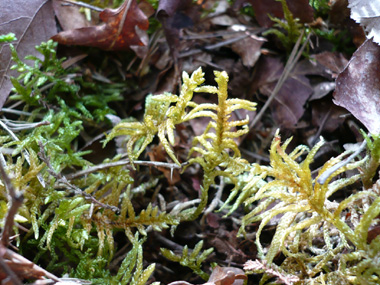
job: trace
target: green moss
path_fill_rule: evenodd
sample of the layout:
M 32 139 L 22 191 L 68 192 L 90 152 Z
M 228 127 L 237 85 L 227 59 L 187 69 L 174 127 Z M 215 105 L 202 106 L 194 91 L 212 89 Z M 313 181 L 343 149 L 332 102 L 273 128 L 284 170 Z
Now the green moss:
M 91 89 L 87 83 L 78 79 L 72 87 L 60 80 L 70 72 L 62 68 L 61 61 L 56 58 L 53 44 L 49 42 L 38 47 L 45 60 L 34 58 L 35 66 L 29 66 L 18 59 L 15 52 L 16 67 L 22 75 L 12 81 L 15 87 L 13 97 L 23 102 L 25 110 L 31 111 L 26 119 L 28 123 L 37 123 L 33 129 L 21 129 L 16 135 L 10 130 L 1 134 L 2 146 L 13 149 L 13 155 L 0 156 L 16 189 L 24 193 L 24 201 L 14 220 L 28 229 L 28 233 L 22 233 L 17 241 L 22 253 L 35 253 L 34 261 L 49 270 L 104 284 L 145 284 L 154 271 L 155 264 L 144 265 L 144 243 L 151 231 L 174 230 L 183 221 L 197 219 L 208 207 L 209 193 L 218 176 L 233 187 L 221 210 L 228 207 L 228 214 L 234 213 L 243 204 L 247 212 L 241 219 L 239 234 L 244 236 L 253 223 L 260 223 L 255 233 L 260 267 L 247 273 L 263 273 L 261 284 L 267 283 L 272 276 L 288 277 L 306 284 L 377 284 L 380 272 L 377 265 L 380 238 L 369 234 L 380 213 L 379 182 L 373 181 L 380 162 L 380 135 L 366 136 L 368 152 L 364 158 L 336 169 L 325 181 L 318 183 L 321 174 L 343 160 L 347 153 L 327 161 L 319 171 L 314 178 L 310 166 L 318 150 L 323 144 L 323 139 L 311 149 L 302 145 L 287 153 L 290 138 L 283 143 L 277 132 L 270 149 L 270 165 L 251 164 L 242 158 L 235 139 L 248 132 L 248 119 L 232 121 L 232 112 L 239 109 L 254 110 L 256 103 L 228 97 L 228 76 L 226 72 L 214 72 L 217 86 L 204 85 L 204 74 L 199 67 L 191 76 L 184 72 L 179 95 L 172 94 L 150 95 L 146 98 L 145 111 L 141 121 L 130 119 L 117 124 L 106 137 L 106 142 L 120 136 L 126 136 L 126 151 L 131 163 L 136 161 L 157 136 L 168 155 L 184 172 L 188 166 L 200 165 L 204 173 L 199 200 L 194 208 L 166 211 L 165 201 L 160 208 L 147 201 L 142 206 L 137 199 L 146 198 L 149 189 L 157 185 L 156 177 L 133 190 L 134 175 L 123 165 L 120 154 L 103 161 L 102 167 L 95 166 L 83 157 L 87 153 L 78 149 L 81 133 L 96 116 L 101 121 L 109 110 L 105 106 L 117 96 L 89 94 L 77 98 L 75 93 Z M 176 137 L 176 126 L 204 116 L 210 121 L 202 134 L 193 138 L 187 159 L 179 158 L 172 147 Z M 201 269 L 212 249 L 201 250 L 204 244 L 200 241 L 191 252 L 187 245 L 180 256 L 162 248 L 163 256 L 190 268 L 207 281 L 208 274 Z M 113 274 L 107 268 L 118 246 L 114 239 L 116 233 L 124 232 L 127 246 L 126 255 L 117 273 Z M 349 185 L 362 182 L 365 190 L 360 190 L 338 202 L 331 198 L 333 194 Z M 0 183 L 0 218 L 3 225 L 10 202 L 6 187 Z M 264 229 L 275 217 L 278 221 L 272 241 L 268 245 L 261 239 Z M 207 93 L 218 98 L 218 102 L 198 104 L 192 100 L 195 93 Z M 361 172 L 352 176 L 340 177 L 343 172 L 357 169 Z M 276 257 L 280 251 L 285 259 L 279 263 Z M 53 95 L 61 92 L 68 95 L 63 99 Z M 42 114 L 44 123 L 35 120 Z M 68 105 L 67 97 L 76 101 Z

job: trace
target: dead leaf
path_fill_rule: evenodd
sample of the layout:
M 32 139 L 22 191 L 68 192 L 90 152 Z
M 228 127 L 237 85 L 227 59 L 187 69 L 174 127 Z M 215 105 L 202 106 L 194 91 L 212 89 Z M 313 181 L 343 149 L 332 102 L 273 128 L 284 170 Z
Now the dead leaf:
M 273 118 L 279 126 L 288 128 L 292 128 L 298 121 L 301 118 L 305 111 L 304 106 L 307 100 L 313 91 L 310 85 L 309 79 L 303 75 L 291 73 L 289 77 L 286 80 L 276 96 L 270 106 Z M 258 68 L 260 72 L 255 80 L 255 84 L 261 93 L 269 97 L 274 89 L 278 79 L 283 71 L 284 66 L 280 59 L 281 58 L 269 57 L 263 57 Z
M 244 280 L 248 279 L 243 270 L 239 268 L 233 267 L 224 267 L 216 266 L 213 270 L 208 281 L 209 282 L 207 282 L 201 285 L 242 285 L 244 284 Z M 176 281 L 168 284 L 169 285 L 192 285 L 194 284 L 184 281 Z
M 226 27 L 234 25 L 239 23 L 238 19 L 229 15 L 228 14 L 228 10 L 230 9 L 230 5 L 229 1 L 225 0 L 221 0 L 216 1 L 215 0 L 211 1 L 204 1 L 208 3 L 202 5 L 207 6 L 205 5 L 210 6 L 204 9 L 208 9 L 213 11 L 207 16 L 210 20 L 210 22 L 214 25 L 226 26 Z
M 244 284 L 244 280 L 248 279 L 243 270 L 239 268 L 233 267 L 224 267 L 216 266 L 213 270 L 208 281 L 205 285 L 242 285 Z
M 372 42 L 372 40 L 367 40 L 353 55 L 345 69 L 339 75 L 336 81 L 336 89 L 334 95 L 334 103 L 339 106 L 343 107 L 350 111 L 369 131 L 371 133 L 376 134 L 380 133 L 380 81 L 378 69 L 380 65 L 380 46 Z
M 127 50 L 134 45 L 147 45 L 147 38 L 145 30 L 147 30 L 149 26 L 149 22 L 145 14 L 141 11 L 137 5 L 136 0 L 125 1 L 118 9 L 106 9 L 99 14 L 100 19 L 105 23 L 103 25 L 87 27 L 62 32 L 52 37 L 52 39 L 62 44 L 69 45 L 77 45 L 97 47 L 106 50 Z
M 351 10 L 351 18 L 361 25 L 365 27 L 365 29 L 368 33 L 367 36 L 367 40 L 372 38 L 375 42 L 380 44 L 380 5 L 378 1 L 368 0 L 359 0 L 361 1 L 353 0 L 348 0 L 349 4 L 348 6 Z
M 0 247 L 0 257 L 3 263 L 7 265 L 12 272 L 21 280 L 34 279 L 42 279 L 44 275 L 45 277 L 47 272 L 37 265 L 15 252 L 11 250 L 6 248 L 1 244 Z M 0 281 L 2 281 L 2 284 L 10 284 L 8 279 L 10 275 L 6 272 L 5 272 L 2 265 L 0 272 Z
M 326 100 L 320 100 L 311 102 L 312 112 L 312 125 L 317 128 L 322 127 L 323 132 L 332 132 L 342 125 L 345 120 L 343 115 L 348 112 L 344 109 L 333 104 L 332 103 L 330 98 L 326 98 Z
M 27 55 L 33 55 L 42 58 L 42 55 L 35 50 L 35 46 L 48 39 L 57 32 L 51 1 L 45 0 L 36 0 L 32 1 L 24 0 L 14 0 L 10 1 L 0 1 L 0 35 L 12 32 L 16 34 L 17 41 L 12 43 L 15 47 L 21 60 Z M 13 64 L 11 57 L 11 52 L 8 44 L 2 44 L 0 48 L 0 108 L 3 106 L 13 86 L 10 81 L 10 77 L 19 75 L 16 71 L 10 71 L 10 68 Z
M 345 68 L 348 62 L 348 61 L 341 53 L 325 51 L 321 53 L 311 56 L 316 59 L 316 61 L 324 67 L 326 68 L 326 72 L 330 74 L 331 74 L 332 78 L 336 78 L 339 73 Z
M 58 0 L 52 0 L 54 11 L 60 25 L 64 31 L 87 27 L 94 25 L 96 21 L 90 22 L 86 19 L 85 14 L 80 12 L 80 7 L 73 5 L 67 5 L 63 2 Z
M 218 229 L 220 227 L 220 223 L 221 217 L 218 215 L 214 213 L 208 213 L 206 217 L 207 225 L 213 228 Z
M 373 226 L 369 229 L 367 239 L 367 243 L 370 244 L 374 238 L 375 239 L 379 234 L 380 236 L 380 225 L 375 225 L 377 226 Z
M 335 82 L 322 82 L 314 86 L 313 87 L 313 93 L 309 99 L 309 101 L 320 99 L 327 95 L 328 94 L 335 89 Z
M 197 12 L 191 0 L 161 0 L 157 9 L 157 17 L 163 26 L 167 43 L 168 43 L 171 54 L 174 59 L 175 63 L 177 63 L 178 57 L 178 49 L 180 41 L 180 32 L 183 28 L 192 26 L 194 22 L 194 18 L 198 17 Z
M 261 54 L 261 47 L 266 40 L 263 38 L 258 37 L 248 31 L 243 31 L 232 35 L 224 36 L 225 39 L 229 39 L 235 37 L 239 37 L 245 34 L 249 35 L 248 36 L 232 44 L 231 45 L 232 50 L 237 53 L 241 57 L 243 64 L 247 67 L 253 67 L 259 58 Z

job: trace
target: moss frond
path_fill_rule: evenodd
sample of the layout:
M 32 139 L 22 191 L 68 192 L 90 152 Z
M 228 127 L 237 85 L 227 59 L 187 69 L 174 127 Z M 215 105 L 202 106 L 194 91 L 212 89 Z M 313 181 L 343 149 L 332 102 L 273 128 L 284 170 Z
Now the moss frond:
M 280 41 L 287 51 L 291 50 L 299 37 L 303 28 L 303 25 L 299 23 L 299 20 L 294 18 L 293 15 L 289 9 L 286 0 L 276 0 L 281 2 L 283 10 L 284 16 L 284 20 L 274 17 L 269 16 L 271 20 L 275 23 L 274 26 L 275 28 L 270 29 L 262 34 L 265 36 L 271 34 L 275 35 Z
M 213 248 L 210 248 L 201 252 L 203 245 L 203 241 L 199 241 L 195 246 L 193 250 L 189 254 L 189 249 L 186 245 L 184 248 L 181 255 L 178 255 L 169 249 L 163 248 L 160 249 L 162 254 L 167 258 L 172 261 L 180 263 L 182 266 L 189 267 L 195 273 L 205 280 L 208 280 L 209 275 L 201 269 L 202 263 L 213 251 Z
M 132 162 L 138 158 L 145 149 L 153 140 L 157 134 L 165 150 L 175 163 L 180 164 L 173 151 L 170 145 L 174 145 L 174 130 L 176 125 L 195 117 L 200 114 L 195 114 L 189 117 L 186 112 L 187 107 L 195 108 L 198 105 L 191 101 L 196 88 L 204 82 L 204 74 L 200 68 L 193 72 L 191 78 L 185 71 L 182 76 L 183 82 L 181 91 L 179 96 L 166 93 L 159 95 L 150 95 L 146 97 L 145 110 L 143 122 L 123 122 L 116 125 L 107 137 L 105 143 L 118 136 L 126 135 L 130 136 L 127 145 L 127 151 L 129 158 Z M 169 105 L 175 103 L 172 107 Z
M 132 248 L 124 259 L 118 271 L 117 275 L 113 279 L 114 284 L 126 284 L 141 285 L 145 285 L 150 276 L 153 272 L 156 264 L 151 264 L 145 269 L 143 269 L 143 250 L 142 245 L 145 239 L 140 239 L 137 232 L 133 237 L 131 241 L 133 247 Z
M 197 92 L 203 92 L 217 94 L 218 98 L 218 105 L 214 105 L 206 116 L 210 117 L 211 121 L 206 128 L 203 134 L 194 138 L 193 142 L 193 146 L 189 153 L 197 152 L 202 155 L 190 159 L 188 163 L 199 163 L 202 167 L 204 171 L 204 177 L 201 195 L 201 202 L 197 208 L 191 216 L 186 217 L 186 219 L 194 219 L 200 215 L 206 205 L 209 187 L 214 183 L 214 179 L 218 176 L 227 177 L 232 183 L 236 185 L 237 181 L 236 177 L 249 169 L 247 161 L 240 158 L 240 152 L 237 144 L 234 139 L 248 132 L 248 119 L 237 121 L 230 121 L 231 114 L 234 110 L 241 109 L 245 109 L 251 111 L 255 110 L 255 103 L 239 99 L 228 99 L 228 76 L 226 72 L 222 72 L 214 71 L 215 79 L 219 87 L 209 86 L 202 86 L 196 89 Z M 237 127 L 241 127 L 241 130 L 233 130 Z
M 301 272 L 310 278 L 323 272 L 324 267 L 345 248 L 349 248 L 348 241 L 352 243 L 357 250 L 368 251 L 367 236 L 369 228 L 374 219 L 380 212 L 378 203 L 380 198 L 373 192 L 365 191 L 355 194 L 338 203 L 329 200 L 330 196 L 337 191 L 359 180 L 360 175 L 354 175 L 348 178 L 341 178 L 331 182 L 335 176 L 349 169 L 354 169 L 364 164 L 367 158 L 347 165 L 339 169 L 322 185 L 317 182 L 319 176 L 325 171 L 340 161 L 345 154 L 330 160 L 324 165 L 315 179 L 311 177 L 310 165 L 316 153 L 323 144 L 322 140 L 310 150 L 302 145 L 289 154 L 284 151 L 291 140 L 287 140 L 281 147 L 280 138 L 277 133 L 270 150 L 270 167 L 257 167 L 252 173 L 252 180 L 257 184 L 247 183 L 251 189 L 245 189 L 252 197 L 243 196 L 247 206 L 258 200 L 258 205 L 242 219 L 242 226 L 239 232 L 243 233 L 246 226 L 254 222 L 261 221 L 256 234 L 256 242 L 260 256 L 268 265 L 273 263 L 275 257 L 280 250 L 286 257 L 281 268 L 286 270 L 289 274 L 295 274 L 302 278 Z M 343 210 L 353 203 L 365 197 L 373 201 L 363 213 L 357 226 L 353 229 L 342 217 Z M 281 215 L 273 238 L 268 250 L 264 250 L 260 240 L 263 229 L 272 219 Z M 306 157 L 301 163 L 296 160 L 305 152 L 309 152 Z M 323 240 L 323 246 L 314 246 L 316 239 Z M 267 177 L 271 177 L 272 181 L 264 182 Z M 262 281 L 262 285 L 268 279 L 264 277 Z M 260 183 L 260 187 L 254 186 Z

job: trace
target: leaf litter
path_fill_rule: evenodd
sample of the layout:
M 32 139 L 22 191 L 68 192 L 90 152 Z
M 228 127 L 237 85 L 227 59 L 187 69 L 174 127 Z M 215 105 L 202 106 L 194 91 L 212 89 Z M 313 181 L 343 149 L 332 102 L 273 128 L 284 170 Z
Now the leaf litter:
M 97 47 L 106 50 L 128 50 L 131 46 L 138 45 L 147 45 L 145 31 L 149 28 L 149 23 L 147 17 L 140 9 L 135 0 L 126 1 L 117 9 L 104 9 L 99 15 L 99 17 L 104 23 L 100 25 L 64 31 L 52 37 L 52 39 L 62 44 L 69 45 L 79 45 Z

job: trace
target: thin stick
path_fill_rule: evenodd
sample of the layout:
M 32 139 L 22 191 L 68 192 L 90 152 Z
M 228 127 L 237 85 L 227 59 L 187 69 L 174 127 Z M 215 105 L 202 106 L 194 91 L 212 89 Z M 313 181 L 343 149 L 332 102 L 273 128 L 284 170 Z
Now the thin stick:
M 8 246 L 10 233 L 12 229 L 14 222 L 14 218 L 20 206 L 22 205 L 23 201 L 23 194 L 20 192 L 16 192 L 11 181 L 4 168 L 2 163 L 0 163 L 0 176 L 8 192 L 9 196 L 11 199 L 11 204 L 9 208 L 7 213 L 3 230 L 1 238 L 1 242 L 4 246 Z
M 321 174 L 317 181 L 320 185 L 323 185 L 330 176 L 336 171 L 340 168 L 344 167 L 345 166 L 358 155 L 363 151 L 366 146 L 367 143 L 366 140 L 364 140 L 358 149 L 348 157 L 344 160 L 336 164 Z
M 203 49 L 192 49 L 191 51 L 185 52 L 179 54 L 179 58 L 182 58 L 194 55 L 202 52 L 206 50 L 206 51 L 210 51 L 214 49 L 228 45 L 239 41 L 248 37 L 249 36 L 245 34 L 234 38 L 225 40 L 221 42 L 203 47 Z
M 269 106 L 272 101 L 280 90 L 290 73 L 302 54 L 302 53 L 305 48 L 310 36 L 310 33 L 307 37 L 307 38 L 299 50 L 298 49 L 300 45 L 302 38 L 304 34 L 304 31 L 302 31 L 301 35 L 300 35 L 284 68 L 284 70 L 275 87 L 271 95 L 266 102 L 259 112 L 255 117 L 250 125 L 250 126 L 254 126 L 261 118 L 263 114 Z
M 205 210 L 201 220 L 201 225 L 205 224 L 204 223 L 204 220 L 209 213 L 213 212 L 216 207 L 218 206 L 219 202 L 221 202 L 221 199 L 223 191 L 225 185 L 223 177 L 221 177 L 217 192 L 216 192 L 215 196 L 207 209 Z
M 79 171 L 75 173 L 67 175 L 66 177 L 68 180 L 72 180 L 85 175 L 105 169 L 112 167 L 127 165 L 129 165 L 132 163 L 128 160 L 123 160 L 125 161 L 119 161 L 108 163 L 97 165 L 84 170 Z M 159 162 L 151 161 L 133 161 L 133 163 L 137 165 L 141 165 L 159 167 L 164 167 L 172 169 L 180 169 L 186 164 L 184 164 L 180 166 L 176 164 L 172 163 Z
M 2 270 L 9 278 L 11 282 L 11 284 L 20 285 L 22 285 L 23 284 L 16 274 L 14 272 L 7 264 L 4 260 L 3 255 L 3 253 L 1 257 L 0 255 L 0 266 Z M 2 248 L 2 252 L 4 249 L 5 248 Z
M 17 260 L 19 263 L 32 264 L 32 268 L 33 270 L 37 270 L 43 272 L 45 276 L 57 282 L 61 280 L 58 277 L 42 268 L 24 257 L 19 254 L 16 253 L 9 249 L 6 249 L 5 257 L 8 257 L 6 258 Z
M 73 191 L 74 191 L 74 193 L 82 196 L 87 200 L 91 201 L 93 203 L 98 205 L 103 208 L 109 209 L 116 213 L 120 212 L 119 208 L 115 206 L 111 206 L 103 203 L 97 200 L 91 195 L 83 191 L 79 188 L 69 183 L 67 178 L 64 176 L 58 173 L 56 173 L 52 166 L 51 166 L 49 158 L 47 157 L 45 152 L 43 143 L 40 140 L 39 144 L 40 148 L 40 152 L 38 154 L 41 160 L 47 165 L 49 174 L 51 175 L 57 180 L 58 184 L 64 185 L 64 186 Z
M 10 113 L 19 115 L 32 116 L 33 114 L 31 112 L 27 112 L 14 109 L 10 108 L 1 108 L 1 112 Z M 37 113 L 36 117 L 38 118 L 42 118 L 45 116 L 39 115 Z
M 13 131 L 18 131 L 32 129 L 45 125 L 50 125 L 50 122 L 46 121 L 39 122 L 33 123 L 21 122 L 4 119 L 0 120 L 0 121 L 4 121 L 5 124 Z
M 65 0 L 61 0 L 59 1 L 64 2 L 77 6 L 87 8 L 95 11 L 102 12 L 103 10 L 103 9 L 80 1 L 77 1 L 73 2 L 75 1 Z

